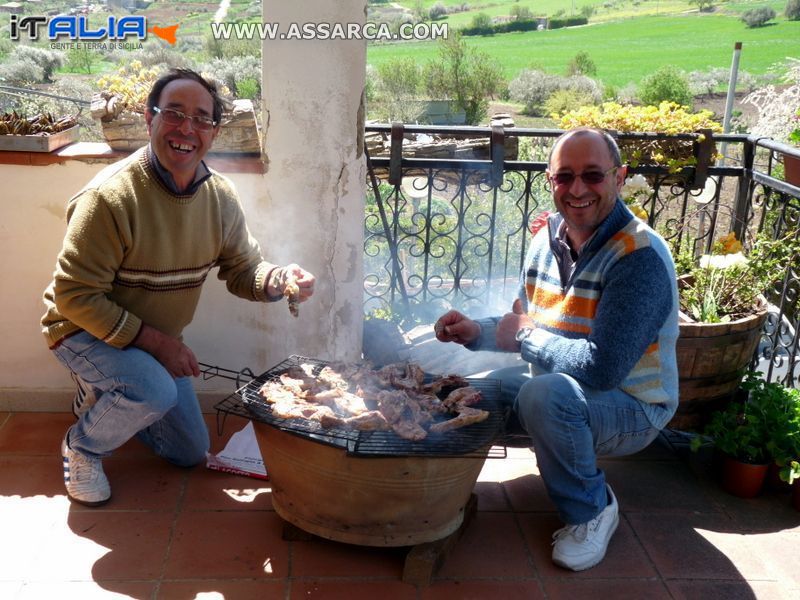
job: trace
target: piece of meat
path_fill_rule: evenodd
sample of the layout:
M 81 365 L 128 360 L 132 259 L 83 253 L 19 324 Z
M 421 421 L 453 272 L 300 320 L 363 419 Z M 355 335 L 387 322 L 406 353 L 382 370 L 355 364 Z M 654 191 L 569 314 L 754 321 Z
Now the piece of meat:
M 478 403 L 482 398 L 480 391 L 475 388 L 469 387 L 464 387 L 453 390 L 443 401 L 443 404 L 451 410 L 455 410 L 456 406 L 470 406 Z
M 429 423 L 432 419 L 432 414 L 424 411 L 418 402 L 409 397 L 405 391 L 400 390 L 384 391 L 378 394 L 378 409 L 383 415 L 394 431 L 401 437 L 415 441 L 423 440 L 428 435 L 422 425 Z
M 289 273 L 287 275 L 287 280 L 285 284 L 283 295 L 287 298 L 289 311 L 292 316 L 297 317 L 299 316 L 300 292 L 296 279 L 293 274 Z
M 263 385 L 260 389 L 259 392 L 269 404 L 279 401 L 287 401 L 296 400 L 297 398 L 292 391 L 283 386 L 280 381 L 270 380 Z
M 476 423 L 482 422 L 488 418 L 490 412 L 465 406 L 461 406 L 456 417 L 442 422 L 436 423 L 429 428 L 430 433 L 441 433 Z
M 443 377 L 439 377 L 427 384 L 423 385 L 421 391 L 432 394 L 438 394 L 443 388 L 459 388 L 468 386 L 469 382 L 464 378 L 458 375 L 451 374 Z
M 383 414 L 376 410 L 372 410 L 344 420 L 345 425 L 361 431 L 378 431 L 391 429 Z

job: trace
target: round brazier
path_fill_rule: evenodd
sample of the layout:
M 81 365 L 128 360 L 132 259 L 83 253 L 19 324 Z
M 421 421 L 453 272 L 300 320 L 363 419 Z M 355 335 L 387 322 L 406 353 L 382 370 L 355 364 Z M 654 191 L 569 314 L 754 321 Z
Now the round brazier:
M 350 457 L 344 449 L 329 445 L 258 422 L 253 422 L 256 436 L 271 482 L 273 506 L 280 517 L 305 531 L 334 541 L 371 546 L 408 546 L 437 540 L 452 534 L 462 524 L 465 507 L 488 453 L 488 446 L 482 458 L 406 457 Z

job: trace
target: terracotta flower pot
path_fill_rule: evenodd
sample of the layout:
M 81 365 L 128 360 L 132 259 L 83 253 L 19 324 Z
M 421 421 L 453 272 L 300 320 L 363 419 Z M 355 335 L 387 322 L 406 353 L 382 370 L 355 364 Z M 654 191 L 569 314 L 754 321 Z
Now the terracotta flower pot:
M 723 463 L 722 484 L 723 489 L 733 495 L 744 498 L 751 498 L 757 496 L 762 490 L 768 470 L 768 464 L 755 464 L 743 462 L 730 456 L 726 456 Z
M 800 158 L 798 158 L 784 154 L 784 172 L 786 181 L 796 186 L 800 187 Z
M 769 465 L 766 481 L 766 486 L 768 490 L 779 492 L 786 492 L 790 490 L 792 486 L 787 482 L 780 479 L 780 471 L 781 467 L 774 462 Z

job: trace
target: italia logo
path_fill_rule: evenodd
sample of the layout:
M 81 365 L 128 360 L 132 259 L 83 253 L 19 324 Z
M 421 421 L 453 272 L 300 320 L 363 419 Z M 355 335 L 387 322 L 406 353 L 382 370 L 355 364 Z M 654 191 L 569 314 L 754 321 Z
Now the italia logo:
M 37 40 L 42 29 L 46 32 L 47 39 L 54 41 L 64 38 L 71 41 L 96 41 L 100 40 L 123 41 L 130 37 L 134 37 L 144 41 L 149 31 L 172 45 L 176 44 L 176 32 L 178 24 L 167 27 L 147 27 L 147 18 L 143 16 L 127 16 L 121 17 L 109 16 L 104 24 L 94 28 L 91 27 L 86 16 L 82 15 L 61 15 L 49 18 L 44 16 L 30 16 L 21 18 L 17 15 L 10 15 L 10 36 L 12 40 L 20 40 L 20 32 L 26 32 L 29 39 Z

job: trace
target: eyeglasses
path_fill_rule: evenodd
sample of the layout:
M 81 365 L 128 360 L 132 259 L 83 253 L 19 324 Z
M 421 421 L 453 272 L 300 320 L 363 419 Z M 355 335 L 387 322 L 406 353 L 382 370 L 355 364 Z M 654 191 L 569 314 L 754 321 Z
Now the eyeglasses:
M 605 171 L 595 170 L 585 171 L 579 174 L 575 174 L 570 172 L 560 172 L 549 177 L 550 181 L 559 186 L 571 186 L 578 177 L 587 185 L 594 185 L 602 183 L 606 178 L 608 174 L 619 168 L 615 166 Z
M 195 129 L 205 131 L 213 129 L 218 123 L 210 117 L 201 115 L 188 115 L 180 111 L 169 108 L 160 108 L 154 105 L 153 112 L 161 115 L 165 123 L 170 125 L 181 126 L 186 119 L 192 120 L 192 125 Z

